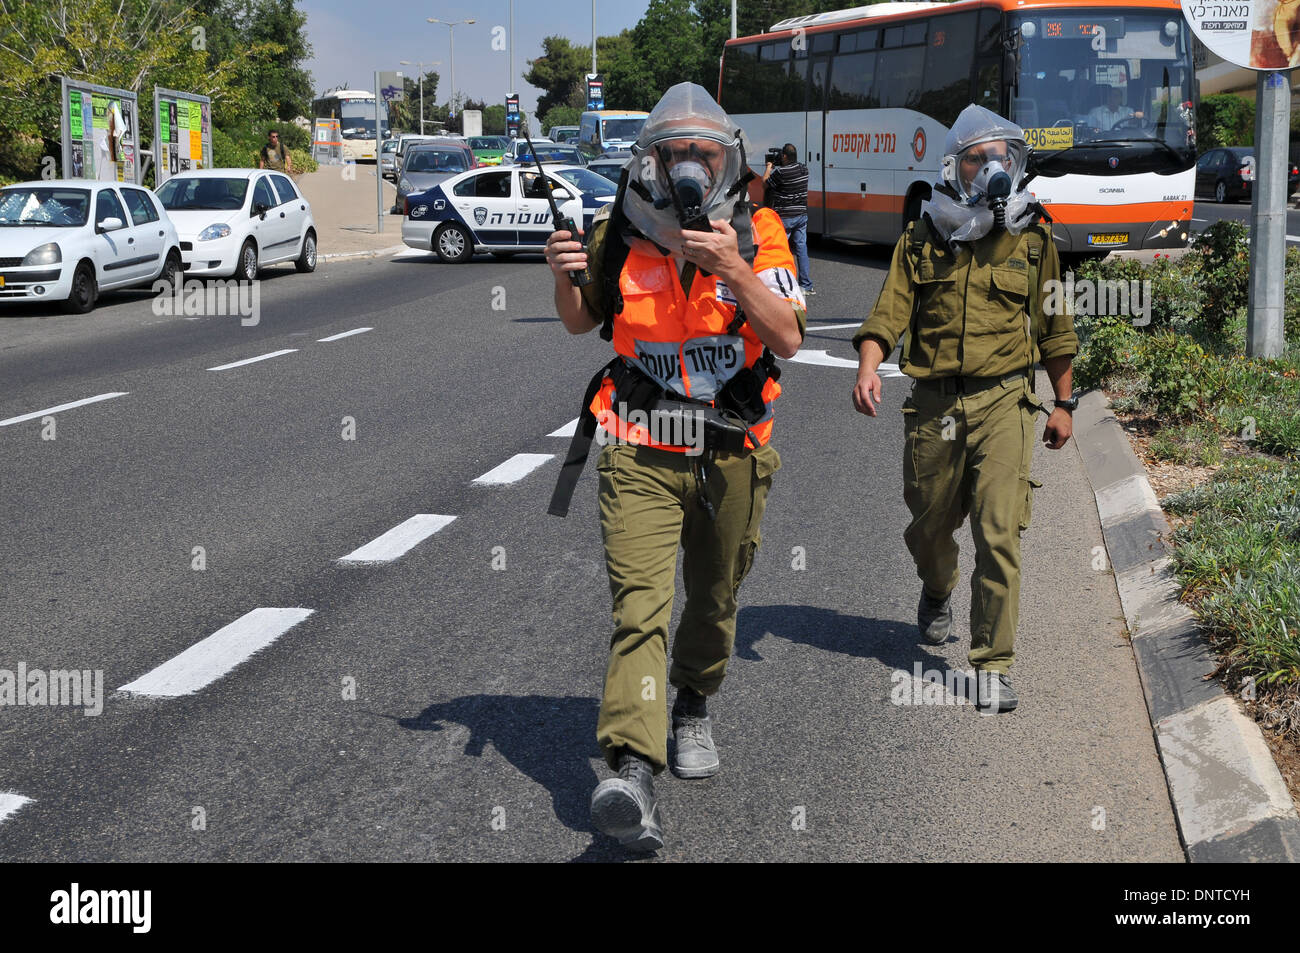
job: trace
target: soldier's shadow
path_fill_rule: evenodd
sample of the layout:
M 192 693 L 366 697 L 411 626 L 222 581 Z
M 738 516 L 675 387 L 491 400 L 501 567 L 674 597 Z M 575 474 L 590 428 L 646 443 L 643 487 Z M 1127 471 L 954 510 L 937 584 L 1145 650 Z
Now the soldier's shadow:
M 946 660 L 930 651 L 931 647 L 920 640 L 916 626 L 903 621 L 844 614 L 832 609 L 801 605 L 745 606 L 738 611 L 735 652 L 736 658 L 762 662 L 764 657 L 755 645 L 769 636 L 852 657 L 876 659 L 890 668 L 909 670 L 918 661 L 930 669 L 947 670 Z

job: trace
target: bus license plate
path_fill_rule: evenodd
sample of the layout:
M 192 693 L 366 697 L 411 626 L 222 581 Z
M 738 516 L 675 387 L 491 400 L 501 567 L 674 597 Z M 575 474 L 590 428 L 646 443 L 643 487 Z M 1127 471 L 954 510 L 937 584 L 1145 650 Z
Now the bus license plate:
M 1106 246 L 1123 245 L 1129 243 L 1129 233 L 1090 233 L 1088 236 L 1088 244 L 1096 246 Z
M 3 288 L 5 285 L 5 280 L 4 276 L 0 276 L 0 288 Z

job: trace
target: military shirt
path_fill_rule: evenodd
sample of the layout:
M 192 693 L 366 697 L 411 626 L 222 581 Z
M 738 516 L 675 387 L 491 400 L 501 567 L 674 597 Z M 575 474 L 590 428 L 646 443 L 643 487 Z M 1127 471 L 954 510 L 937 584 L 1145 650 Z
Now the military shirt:
M 1037 287 L 1031 288 L 1030 228 L 1016 236 L 1002 231 L 971 243 L 957 243 L 955 254 L 925 228 L 926 238 L 917 255 L 912 250 L 913 222 L 901 236 L 895 248 L 888 276 L 873 310 L 852 339 L 855 351 L 866 337 L 877 339 L 887 356 L 915 318 L 915 325 L 899 369 L 918 380 L 960 376 L 993 377 L 1022 371 L 1044 360 L 1077 354 L 1078 343 L 1069 309 L 1055 316 L 1045 313 L 1052 281 L 1061 281 L 1059 256 L 1045 228 L 1039 230 L 1043 245 L 1037 265 Z M 1027 340 L 1026 307 L 1032 310 L 1034 336 Z

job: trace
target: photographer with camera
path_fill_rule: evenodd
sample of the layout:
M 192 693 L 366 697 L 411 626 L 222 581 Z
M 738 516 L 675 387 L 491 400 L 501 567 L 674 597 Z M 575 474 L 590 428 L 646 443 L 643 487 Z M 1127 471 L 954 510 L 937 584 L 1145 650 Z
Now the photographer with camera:
M 792 143 L 786 143 L 783 149 L 768 149 L 764 178 L 767 188 L 767 203 L 780 217 L 797 264 L 799 284 L 805 296 L 816 295 L 810 275 L 810 266 L 807 251 L 807 199 L 809 172 L 805 164 L 798 162 L 798 151 Z

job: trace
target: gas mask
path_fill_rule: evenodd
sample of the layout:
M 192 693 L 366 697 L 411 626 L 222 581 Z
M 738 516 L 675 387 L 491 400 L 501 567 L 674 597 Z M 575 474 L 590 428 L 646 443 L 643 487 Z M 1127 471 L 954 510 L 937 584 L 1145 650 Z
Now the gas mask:
M 922 207 L 946 241 L 973 241 L 995 230 L 1018 234 L 1034 217 L 1034 196 L 1018 185 L 1025 175 L 1028 151 L 1022 130 L 989 110 L 972 104 L 961 113 L 948 134 L 942 166 L 942 183 Z
M 747 170 L 738 130 L 705 89 L 694 84 L 682 83 L 670 89 L 653 109 L 632 149 L 627 190 L 624 199 L 624 214 L 637 231 L 664 249 L 675 249 L 680 243 L 681 229 L 709 231 L 709 219 L 731 218 L 742 189 L 742 177 Z

